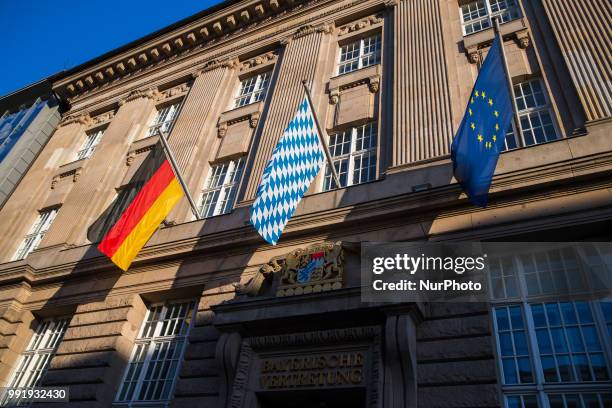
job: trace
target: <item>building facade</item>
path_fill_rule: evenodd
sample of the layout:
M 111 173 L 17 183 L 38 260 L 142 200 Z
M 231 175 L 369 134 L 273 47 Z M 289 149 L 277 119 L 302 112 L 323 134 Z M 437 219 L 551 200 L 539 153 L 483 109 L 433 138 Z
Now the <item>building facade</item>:
M 0 99 L 0 142 L 0 209 L 6 201 L 46 143 L 61 119 L 58 102 L 52 92 L 52 79 L 49 78 L 19 90 Z
M 497 270 L 505 288 L 492 304 L 367 304 L 360 301 L 360 243 L 366 241 L 610 241 L 612 148 L 609 6 L 605 1 L 500 0 L 230 0 L 69 71 L 55 81 L 52 89 L 71 107 L 0 212 L 0 323 L 1 327 L 0 380 L 6 386 L 69 386 L 71 407 L 429 407 L 602 407 L 611 405 L 612 315 L 608 301 L 557 302 L 521 281 L 520 290 L 508 283 L 519 260 Z M 522 126 L 506 134 L 507 151 L 500 156 L 487 209 L 473 207 L 453 178 L 449 144 L 461 120 L 479 68 L 493 39 L 492 17 L 499 17 Z M 310 85 L 316 110 L 329 135 L 329 146 L 343 186 L 334 186 L 327 168 L 319 173 L 275 247 L 266 245 L 248 223 L 249 211 L 271 152 L 303 96 L 302 80 Z M 99 253 L 88 230 L 125 191 L 164 130 L 203 218 L 196 220 L 185 199 L 173 210 L 125 274 Z M 324 257 L 329 268 L 308 283 L 296 280 L 295 271 L 312 256 Z M 545 341 L 545 333 L 565 333 L 554 347 Z M 548 253 L 546 260 L 533 265 L 540 274 L 554 261 Z

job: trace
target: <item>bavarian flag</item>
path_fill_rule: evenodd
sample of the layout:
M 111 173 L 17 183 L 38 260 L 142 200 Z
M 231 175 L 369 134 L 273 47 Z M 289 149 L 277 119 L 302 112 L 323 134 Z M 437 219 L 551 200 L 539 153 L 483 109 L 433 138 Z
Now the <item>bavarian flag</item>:
M 164 219 L 180 199 L 184 193 L 163 151 L 162 145 L 158 143 L 150 152 L 129 182 L 121 188 L 117 198 L 88 230 L 88 237 L 91 242 L 99 242 L 98 249 L 105 254 L 123 271 L 127 271 L 133 260 L 141 249 L 147 242 Z
M 451 145 L 451 156 L 453 163 L 454 175 L 472 202 L 476 205 L 484 208 L 487 204 L 489 190 L 500 152 L 504 149 L 505 135 L 511 123 L 513 113 L 511 96 L 506 77 L 500 40 L 496 38 L 491 47 L 479 74 L 469 99 L 463 119 Z

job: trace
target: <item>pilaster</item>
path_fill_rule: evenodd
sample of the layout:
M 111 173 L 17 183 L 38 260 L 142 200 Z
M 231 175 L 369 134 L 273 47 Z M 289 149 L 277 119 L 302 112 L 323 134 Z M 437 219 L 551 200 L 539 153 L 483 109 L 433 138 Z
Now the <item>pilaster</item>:
M 428 159 L 448 154 L 453 134 L 451 105 L 441 16 L 441 2 L 434 0 L 416 0 L 412 1 L 401 0 L 389 2 L 388 6 L 392 8 L 394 33 L 393 37 L 395 54 L 393 64 L 393 104 L 394 108 L 393 121 L 393 144 L 392 165 L 397 166 Z

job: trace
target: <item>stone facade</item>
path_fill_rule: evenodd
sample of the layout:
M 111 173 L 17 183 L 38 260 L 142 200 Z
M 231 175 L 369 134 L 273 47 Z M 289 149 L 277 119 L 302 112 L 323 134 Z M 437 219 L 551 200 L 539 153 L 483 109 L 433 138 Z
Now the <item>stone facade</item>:
M 54 81 L 54 91 L 70 106 L 50 139 L 0 212 L 0 382 L 7 382 L 38 321 L 51 317 L 69 316 L 69 325 L 44 378 L 44 385 L 69 386 L 72 400 L 66 407 L 107 407 L 115 399 L 147 309 L 152 303 L 191 298 L 198 302 L 169 407 L 227 407 L 278 406 L 279 400 L 255 383 L 259 365 L 290 349 L 298 356 L 364 358 L 363 377 L 353 377 L 355 392 L 330 394 L 329 401 L 356 398 L 360 406 L 444 408 L 459 407 L 499 407 L 501 400 L 488 305 L 362 305 L 359 295 L 358 241 L 555 240 L 609 240 L 612 223 L 610 81 L 604 40 L 592 34 L 603 30 L 602 1 L 520 1 L 520 17 L 501 26 L 514 83 L 537 77 L 541 81 L 558 139 L 505 152 L 500 156 L 487 209 L 474 208 L 453 178 L 449 144 L 458 126 L 481 63 L 493 38 L 492 28 L 463 36 L 458 0 L 243 0 L 227 2 L 70 71 Z M 143 249 L 127 273 L 120 272 L 88 241 L 87 231 L 132 176 L 159 136 L 145 136 L 156 110 L 180 101 L 182 105 L 168 139 L 191 192 L 198 199 L 212 165 L 241 156 L 245 164 L 234 207 L 229 213 L 196 221 L 183 199 Z M 265 245 L 247 220 L 268 157 L 303 95 L 302 79 L 310 82 L 315 108 L 329 134 L 376 120 L 378 137 L 375 181 L 324 192 L 321 171 L 275 247 Z M 237 295 L 235 285 L 246 288 L 270 260 L 322 242 L 342 242 L 347 252 L 342 288 L 283 298 L 264 291 L 253 296 Z M 340 47 L 373 34 L 382 36 L 381 62 L 340 76 L 336 70 Z M 11 260 L 40 210 L 60 208 L 39 246 L 23 260 Z M 272 77 L 264 100 L 232 109 L 239 81 L 268 70 Z M 88 132 L 104 128 L 104 135 L 90 158 L 73 159 Z

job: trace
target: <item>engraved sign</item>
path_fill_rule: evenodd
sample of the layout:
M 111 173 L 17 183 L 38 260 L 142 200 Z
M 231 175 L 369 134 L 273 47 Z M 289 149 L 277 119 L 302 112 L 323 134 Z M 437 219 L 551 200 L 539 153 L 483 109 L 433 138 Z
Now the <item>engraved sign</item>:
M 261 389 L 275 389 L 342 386 L 360 386 L 364 381 L 364 370 L 365 358 L 363 353 L 359 351 L 354 352 L 350 351 L 326 354 L 276 358 L 265 359 L 261 361 L 260 380 Z

